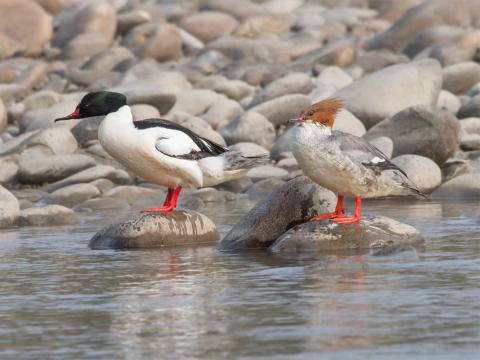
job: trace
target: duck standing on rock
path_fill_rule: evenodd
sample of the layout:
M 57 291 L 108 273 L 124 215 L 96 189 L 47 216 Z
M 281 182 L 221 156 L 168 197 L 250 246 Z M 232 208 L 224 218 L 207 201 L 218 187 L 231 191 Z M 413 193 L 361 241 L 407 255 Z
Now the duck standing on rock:
M 162 119 L 149 119 L 134 121 L 131 109 L 127 104 L 127 98 L 121 93 L 104 91 L 87 93 L 83 98 L 72 114 L 55 120 L 56 121 L 86 118 L 96 116 L 106 116 L 99 125 L 98 134 L 99 141 L 105 150 L 114 158 L 130 170 L 147 181 L 169 187 L 164 205 L 159 208 L 144 209 L 144 212 L 168 212 L 175 209 L 182 187 L 190 187 L 197 188 L 207 186 L 211 186 L 243 176 L 250 169 L 257 166 L 264 165 L 268 162 L 268 157 L 262 156 L 247 157 L 236 151 L 230 150 L 198 135 L 192 131 L 176 123 Z
M 312 105 L 301 113 L 299 117 L 291 120 L 297 124 L 293 131 L 293 153 L 304 173 L 316 183 L 338 194 L 338 201 L 334 212 L 317 215 L 311 220 L 322 220 L 328 218 L 337 223 L 349 223 L 358 222 L 361 218 L 361 198 L 369 198 L 391 196 L 410 195 L 426 197 L 407 176 L 405 172 L 390 161 L 385 154 L 362 138 L 344 132 L 332 130 L 336 115 L 344 107 L 341 100 L 332 98 L 321 101 Z M 343 202 L 344 196 L 355 198 L 355 212 L 353 216 L 343 216 L 344 212 Z

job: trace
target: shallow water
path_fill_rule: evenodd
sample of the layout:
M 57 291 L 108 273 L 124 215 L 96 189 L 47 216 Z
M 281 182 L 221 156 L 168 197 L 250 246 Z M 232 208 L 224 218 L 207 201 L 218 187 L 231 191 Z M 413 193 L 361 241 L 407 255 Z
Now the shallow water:
M 478 203 L 415 203 L 403 201 L 377 201 L 366 203 L 365 212 L 390 216 L 418 227 L 426 237 L 425 248 L 418 250 L 410 249 L 387 256 L 373 256 L 286 258 L 263 253 L 238 255 L 221 253 L 211 247 L 132 251 L 91 251 L 87 246 L 89 240 L 100 227 L 128 214 L 89 214 L 82 225 L 44 228 L 24 228 L 0 233 L 0 359 L 148 359 L 222 359 L 395 359 L 416 358 L 423 359 L 480 358 L 480 207 Z M 202 211 L 221 224 L 223 234 L 253 204 L 244 201 L 236 204 L 227 202 L 221 210 L 210 207 Z

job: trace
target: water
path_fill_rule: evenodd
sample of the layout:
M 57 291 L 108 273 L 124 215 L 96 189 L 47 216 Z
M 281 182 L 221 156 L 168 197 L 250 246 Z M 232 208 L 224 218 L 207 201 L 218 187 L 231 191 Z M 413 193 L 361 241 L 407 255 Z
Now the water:
M 416 226 L 426 237 L 426 247 L 418 251 L 412 249 L 387 256 L 372 256 L 288 258 L 261 253 L 243 254 L 223 254 L 211 247 L 183 248 L 169 250 L 93 251 L 87 248 L 88 241 L 100 227 L 111 222 L 111 214 L 87 214 L 83 225 L 42 228 L 24 228 L 0 233 L 0 359 L 293 359 L 449 359 L 460 356 L 464 359 L 480 359 L 480 208 L 478 203 L 417 203 L 384 201 L 366 203 L 366 212 L 387 215 Z M 214 218 L 223 233 L 253 204 L 245 203 L 226 203 L 227 209 L 206 208 L 205 212 Z

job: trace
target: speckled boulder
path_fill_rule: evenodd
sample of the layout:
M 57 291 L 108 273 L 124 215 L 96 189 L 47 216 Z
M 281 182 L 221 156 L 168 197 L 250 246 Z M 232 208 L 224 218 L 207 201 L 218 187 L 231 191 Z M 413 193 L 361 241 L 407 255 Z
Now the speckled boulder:
M 220 238 L 215 225 L 208 217 L 193 211 L 175 211 L 168 213 L 143 213 L 136 216 L 131 219 L 118 224 L 114 224 L 98 232 L 90 241 L 89 246 L 93 249 L 111 249 L 146 248 L 195 245 L 214 243 Z
M 336 202 L 335 194 L 314 183 L 305 176 L 300 176 L 288 182 L 274 191 L 264 200 L 260 202 L 237 223 L 218 245 L 221 250 L 234 250 L 265 249 L 283 233 L 294 226 L 307 220 L 320 213 L 332 211 Z
M 420 232 L 411 226 L 383 216 L 376 216 L 374 217 L 364 217 L 359 223 L 347 224 L 336 224 L 326 221 L 319 222 L 315 221 L 301 224 L 291 229 L 282 235 L 270 246 L 269 250 L 275 253 L 301 253 L 328 252 L 365 249 L 377 250 L 391 247 L 420 244 L 424 241 L 423 237 Z

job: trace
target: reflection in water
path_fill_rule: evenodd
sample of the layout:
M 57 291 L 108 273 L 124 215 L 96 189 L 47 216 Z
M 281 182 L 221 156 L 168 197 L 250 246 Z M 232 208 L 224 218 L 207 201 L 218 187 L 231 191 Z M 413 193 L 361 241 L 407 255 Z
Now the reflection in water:
M 26 228 L 1 233 L 0 242 L 0 359 L 47 358 L 53 359 L 108 358 L 216 359 L 223 358 L 258 359 L 315 359 L 321 355 L 327 358 L 403 359 L 407 357 L 428 358 L 451 357 L 460 353 L 467 358 L 478 358 L 480 337 L 479 224 L 477 204 L 395 202 L 391 201 L 367 202 L 365 212 L 390 216 L 418 227 L 428 239 L 425 248 L 418 252 L 412 248 L 387 254 L 334 254 L 289 258 L 265 253 L 225 254 L 208 247 L 134 251 L 92 251 L 87 248 L 88 240 L 99 227 L 112 221 L 107 214 L 90 214 L 80 227 Z M 223 233 L 253 204 L 246 202 L 224 204 L 225 209 L 207 208 L 205 212 L 219 222 Z

